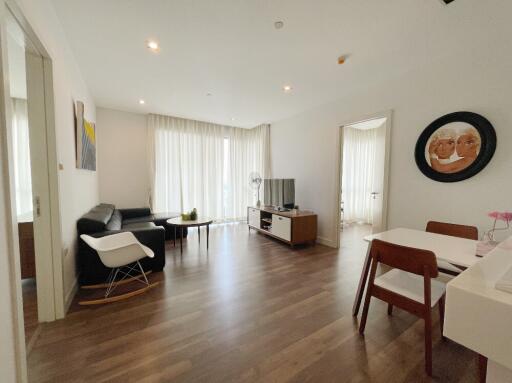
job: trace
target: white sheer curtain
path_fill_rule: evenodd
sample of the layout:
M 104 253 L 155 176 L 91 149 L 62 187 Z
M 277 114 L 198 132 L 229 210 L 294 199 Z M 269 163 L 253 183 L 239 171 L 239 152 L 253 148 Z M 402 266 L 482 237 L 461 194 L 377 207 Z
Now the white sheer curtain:
M 240 220 L 246 217 L 247 213 L 247 206 L 254 206 L 257 200 L 257 190 L 251 189 L 249 183 L 249 177 L 252 172 L 258 172 L 262 178 L 270 177 L 270 125 L 261 125 L 252 129 L 231 128 L 227 129 L 227 137 L 229 140 L 229 157 L 228 192 L 226 200 L 226 212 L 227 218 Z M 260 187 L 260 200 L 263 200 L 263 183 Z
M 256 170 L 263 175 L 268 175 L 269 159 L 269 126 L 262 126 L 252 129 L 243 129 L 172 117 L 150 114 L 148 118 L 148 153 L 151 182 L 150 199 L 153 212 L 182 212 L 197 208 L 200 215 L 207 216 L 219 221 L 245 218 L 247 206 L 255 202 L 254 191 L 249 188 L 249 173 Z
M 12 98 L 12 107 L 13 113 L 12 118 L 13 136 L 14 167 L 17 211 L 18 216 L 25 216 L 32 213 L 32 194 L 31 173 L 28 118 L 27 103 L 26 99 Z
M 347 126 L 343 128 L 343 161 L 342 184 L 342 200 L 344 203 L 344 221 L 351 222 L 372 223 L 372 206 L 371 193 L 374 187 L 374 182 L 377 138 L 377 129 L 359 129 Z

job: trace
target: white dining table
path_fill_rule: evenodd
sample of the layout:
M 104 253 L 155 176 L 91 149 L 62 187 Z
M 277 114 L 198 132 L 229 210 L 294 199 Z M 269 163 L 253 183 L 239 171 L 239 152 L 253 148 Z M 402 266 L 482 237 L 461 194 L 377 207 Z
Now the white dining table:
M 427 232 L 426 231 L 403 228 L 397 228 L 383 232 L 366 236 L 364 240 L 368 242 L 368 247 L 353 307 L 353 316 L 357 316 L 365 289 L 371 264 L 370 250 L 372 241 L 376 239 L 395 244 L 405 246 L 432 251 L 435 255 L 437 260 L 442 260 L 462 269 L 470 267 L 477 262 L 480 258 L 476 256 L 476 247 L 478 241 Z

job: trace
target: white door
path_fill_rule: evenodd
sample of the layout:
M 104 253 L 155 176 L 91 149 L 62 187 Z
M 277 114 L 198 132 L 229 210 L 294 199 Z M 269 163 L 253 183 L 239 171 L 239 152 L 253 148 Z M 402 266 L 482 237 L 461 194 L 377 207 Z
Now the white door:
M 388 145 L 389 127 L 388 120 L 387 118 L 377 130 L 376 154 L 375 161 L 374 185 L 373 190 L 370 194 L 369 198 L 371 198 L 373 219 L 372 224 L 372 233 L 378 233 L 387 230 L 387 190 L 388 156 L 389 150 L 386 150 Z
M 44 49 L 35 36 L 30 36 L 21 25 L 25 25 L 20 14 L 13 14 L 9 9 L 6 13 L 5 26 L 5 42 L 1 48 L 7 57 L 7 75 L 10 86 L 6 90 L 6 103 L 15 121 L 21 114 L 16 114 L 13 106 L 15 102 L 23 102 L 26 106 L 26 111 L 22 113 L 28 124 L 28 142 L 21 144 L 19 140 L 11 139 L 9 151 L 14 154 L 16 150 L 29 151 L 30 163 L 29 175 L 24 172 L 22 178 L 19 174 L 19 161 L 10 161 L 10 183 L 29 183 L 33 199 L 28 216 L 33 220 L 38 316 L 40 322 L 52 321 L 64 315 L 62 284 L 62 265 L 60 257 L 60 222 L 54 218 L 59 215 L 58 202 L 56 152 L 53 120 L 53 99 L 51 71 Z M 13 194 L 12 204 L 26 194 L 17 192 Z M 8 121 L 10 137 L 13 137 L 14 121 Z
M 48 162 L 46 122 L 43 65 L 43 58 L 35 52 L 26 51 L 28 116 L 30 139 L 30 151 L 32 175 L 34 240 L 36 255 L 37 292 L 38 302 L 38 312 L 39 322 L 55 320 L 55 304 L 52 253 L 52 239 L 50 207 L 50 193 L 48 177 Z

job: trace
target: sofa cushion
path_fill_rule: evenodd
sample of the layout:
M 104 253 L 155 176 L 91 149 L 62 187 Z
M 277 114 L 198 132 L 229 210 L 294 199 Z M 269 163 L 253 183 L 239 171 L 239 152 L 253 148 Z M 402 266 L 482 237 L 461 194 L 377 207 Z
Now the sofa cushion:
M 100 203 L 100 204 L 93 208 L 93 210 L 96 209 L 106 209 L 115 210 L 115 205 L 106 203 Z
M 150 208 L 146 207 L 141 208 L 120 209 L 120 210 L 123 219 L 129 219 L 141 217 L 150 216 L 151 212 Z
M 145 229 L 149 229 L 154 228 L 157 226 L 152 222 L 142 222 L 138 223 L 134 223 L 123 225 L 123 230 L 128 230 Z
M 105 230 L 107 224 L 110 220 L 114 211 L 112 207 L 114 205 L 98 205 L 92 209 L 87 213 L 80 218 L 77 222 L 77 229 L 79 234 L 87 234 L 99 232 Z
M 111 218 L 107 224 L 105 229 L 111 231 L 116 230 L 120 230 L 122 226 L 122 216 L 119 210 L 114 210 L 114 211 Z
M 148 216 L 134 217 L 136 218 L 123 219 L 123 225 L 131 224 L 136 223 L 148 222 L 152 222 L 153 220 L 153 215 L 146 215 Z

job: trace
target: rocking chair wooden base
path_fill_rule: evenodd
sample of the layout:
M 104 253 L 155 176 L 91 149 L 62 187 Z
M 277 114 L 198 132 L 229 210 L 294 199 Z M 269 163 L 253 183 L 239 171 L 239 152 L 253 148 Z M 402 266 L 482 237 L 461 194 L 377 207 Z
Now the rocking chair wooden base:
M 102 284 L 88 285 L 81 286 L 81 289 L 87 290 L 94 289 L 101 289 L 108 288 L 109 284 L 110 283 L 100 283 Z M 138 274 L 140 275 L 137 275 L 119 282 L 116 284 L 121 285 L 126 284 L 137 279 L 139 279 L 143 278 L 143 274 Z M 152 273 L 152 270 L 150 270 L 146 272 L 145 273 L 146 277 Z
M 160 284 L 162 281 L 156 281 L 146 286 L 145 286 L 136 290 L 129 291 L 118 295 L 111 296 L 95 299 L 85 300 L 79 301 L 78 304 L 83 306 L 92 305 L 96 305 L 110 303 L 119 301 L 127 299 L 144 293 L 150 289 Z M 93 287 L 96 288 L 107 287 L 104 285 L 95 285 L 99 287 Z M 88 285 L 87 289 L 92 289 L 94 288 Z M 122 284 L 127 284 L 124 280 Z M 132 280 L 137 278 L 138 277 L 133 277 Z

